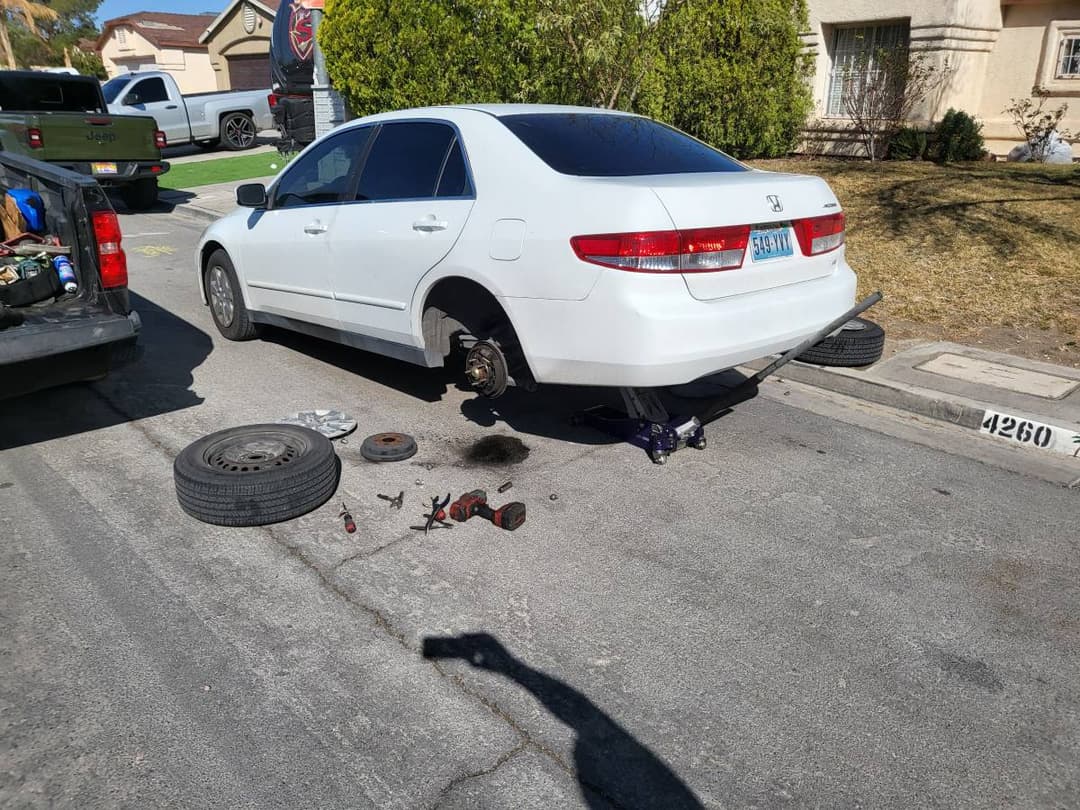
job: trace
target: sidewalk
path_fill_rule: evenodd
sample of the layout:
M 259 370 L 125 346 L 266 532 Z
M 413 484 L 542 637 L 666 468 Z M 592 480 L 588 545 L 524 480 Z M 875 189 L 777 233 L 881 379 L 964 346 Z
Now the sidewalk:
M 244 183 L 262 183 L 267 184 L 275 177 L 271 175 L 266 177 L 201 186 L 183 190 L 164 189 L 159 192 L 159 201 L 173 207 L 173 211 L 208 222 L 212 222 L 236 208 L 235 191 L 238 186 Z

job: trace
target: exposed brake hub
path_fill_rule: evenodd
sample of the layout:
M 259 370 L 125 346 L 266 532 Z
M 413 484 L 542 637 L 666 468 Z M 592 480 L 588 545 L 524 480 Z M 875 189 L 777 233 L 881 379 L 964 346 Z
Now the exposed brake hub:
M 508 364 L 505 355 L 496 343 L 482 340 L 476 342 L 469 350 L 466 356 L 465 373 L 470 385 L 485 397 L 493 398 L 501 396 L 506 390 L 509 384 Z

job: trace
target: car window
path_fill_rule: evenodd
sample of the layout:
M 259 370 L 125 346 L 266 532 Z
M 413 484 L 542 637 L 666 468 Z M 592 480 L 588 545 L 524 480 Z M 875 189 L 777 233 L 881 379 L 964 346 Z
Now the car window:
M 464 157 L 459 140 L 455 138 L 445 162 L 439 182 L 436 194 L 437 197 L 452 197 L 471 196 L 473 192 L 469 179 Z
M 111 104 L 115 102 L 122 89 L 130 82 L 127 76 L 121 75 L 107 81 L 102 87 L 102 91 L 107 103 Z
M 453 128 L 445 124 L 429 122 L 395 122 L 382 125 L 372 146 L 360 178 L 356 199 L 369 201 L 430 198 L 434 196 L 448 148 L 455 135 Z
M 139 98 L 139 103 L 145 104 L 165 101 L 169 100 L 164 80 L 158 77 L 143 80 L 134 85 L 133 92 L 137 94 Z
M 96 81 L 83 78 L 68 78 L 44 73 L 39 76 L 29 77 L 17 73 L 0 76 L 0 109 L 9 110 L 71 112 L 104 112 Z
M 611 177 L 662 174 L 746 171 L 744 167 L 732 158 L 675 129 L 643 117 L 597 113 L 539 113 L 503 116 L 499 120 L 552 169 L 563 174 L 582 176 Z
M 274 188 L 272 208 L 279 208 L 338 202 L 342 199 L 348 187 L 350 174 L 363 153 L 374 127 L 359 127 L 345 130 L 324 140 L 293 162 Z

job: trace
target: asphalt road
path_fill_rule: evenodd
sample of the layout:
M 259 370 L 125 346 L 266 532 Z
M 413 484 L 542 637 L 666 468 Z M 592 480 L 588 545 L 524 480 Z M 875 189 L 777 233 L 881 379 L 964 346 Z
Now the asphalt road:
M 244 345 L 220 340 L 197 296 L 189 255 L 200 226 L 164 213 L 122 217 L 136 307 L 144 318 L 144 359 L 101 382 L 58 389 L 3 403 L 0 464 L 0 806 L 376 808 L 1063 807 L 1080 805 L 1080 492 L 1039 478 L 1029 458 L 971 434 L 779 382 L 710 427 L 707 451 L 682 450 L 665 468 L 564 418 L 575 405 L 595 403 L 603 391 L 552 390 L 486 403 L 455 387 L 450 377 L 280 332 Z M 306 518 L 268 528 L 220 529 L 187 518 L 175 502 L 170 466 L 179 449 L 209 431 L 314 407 L 344 408 L 361 427 L 338 451 L 344 465 L 339 496 Z M 514 480 L 505 498 L 526 501 L 529 521 L 513 535 L 478 520 L 427 536 L 411 531 L 424 497 L 497 485 Z M 361 436 L 386 429 L 415 434 L 421 451 L 409 462 L 372 466 L 358 455 Z M 517 435 L 531 451 L 519 464 L 472 460 L 474 442 L 491 435 Z M 346 536 L 338 516 L 344 500 L 361 528 Z M 374 495 L 406 492 L 401 514 Z

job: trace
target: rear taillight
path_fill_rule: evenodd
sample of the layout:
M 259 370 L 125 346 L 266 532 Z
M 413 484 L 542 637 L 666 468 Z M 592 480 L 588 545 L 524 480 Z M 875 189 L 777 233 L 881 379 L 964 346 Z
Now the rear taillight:
M 155 146 L 160 149 L 163 149 L 167 147 L 167 139 L 165 133 L 159 129 L 154 131 Z
M 43 135 L 40 129 L 36 128 L 29 128 L 27 131 L 27 138 L 29 147 L 33 149 L 39 149 L 44 147 Z
M 803 253 L 809 256 L 825 253 L 840 247 L 845 242 L 845 215 L 840 213 L 813 218 L 794 220 L 792 224 Z
M 126 257 L 121 245 L 122 236 L 117 215 L 112 210 L 93 211 L 92 216 L 93 228 L 98 247 L 98 255 L 100 276 L 103 288 L 108 289 L 127 286 L 128 280 Z
M 742 266 L 750 230 L 750 225 L 683 230 L 657 231 L 576 236 L 571 239 L 571 246 L 581 260 L 599 265 L 637 272 L 654 273 L 693 273 L 736 269 Z
M 271 93 L 267 96 L 269 107 L 272 108 L 276 107 L 279 99 L 279 96 L 275 93 Z

